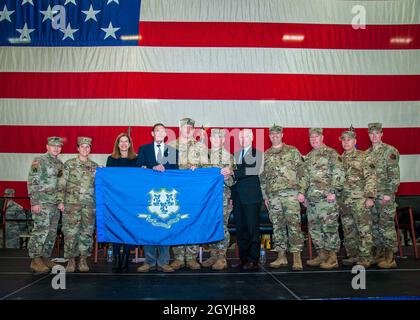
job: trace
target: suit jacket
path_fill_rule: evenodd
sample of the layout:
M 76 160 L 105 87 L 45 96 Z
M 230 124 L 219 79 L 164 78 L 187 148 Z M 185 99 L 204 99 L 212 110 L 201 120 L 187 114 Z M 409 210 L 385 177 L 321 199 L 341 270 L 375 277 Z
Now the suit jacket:
M 154 142 L 144 145 L 139 148 L 137 161 L 136 165 L 140 167 L 145 166 L 150 169 L 159 164 L 156 159 L 154 147 Z M 165 144 L 163 155 L 163 161 L 162 165 L 167 169 L 178 169 L 178 152 L 176 149 L 169 146 Z
M 235 161 L 237 164 L 233 177 L 236 182 L 231 188 L 232 192 L 232 199 L 234 203 L 239 202 L 243 204 L 249 204 L 263 201 L 259 177 L 260 171 L 263 163 L 263 156 L 261 152 L 251 147 L 244 156 L 242 163 L 238 164 L 241 150 L 234 155 Z

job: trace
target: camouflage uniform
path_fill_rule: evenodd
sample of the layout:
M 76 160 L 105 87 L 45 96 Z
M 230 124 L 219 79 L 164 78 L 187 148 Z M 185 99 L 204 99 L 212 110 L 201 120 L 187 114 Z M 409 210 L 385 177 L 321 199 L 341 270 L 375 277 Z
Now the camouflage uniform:
M 33 160 L 28 177 L 28 194 L 31 199 L 31 206 L 40 205 L 42 210 L 39 214 L 32 214 L 34 225 L 28 247 L 29 256 L 32 258 L 50 257 L 56 240 L 58 222 L 60 217 L 60 213 L 57 207 L 59 203 L 57 196 L 59 191 L 58 179 L 62 176 L 63 170 L 63 163 L 57 158 L 48 153 L 37 157 Z
M 92 251 L 92 239 L 95 226 L 95 209 L 94 186 L 94 180 L 96 169 L 99 165 L 92 160 L 82 161 L 77 158 L 66 161 L 64 165 L 64 174 L 60 180 L 60 184 L 62 191 L 59 196 L 60 202 L 64 203 L 65 209 L 62 222 L 62 229 L 64 236 L 64 258 L 68 259 L 79 256 L 90 256 Z
M 223 211 L 224 233 L 224 239 L 218 242 L 210 244 L 209 247 L 212 256 L 219 258 L 226 258 L 226 253 L 229 246 L 230 240 L 230 234 L 227 227 L 230 213 L 229 201 L 231 194 L 230 188 L 234 183 L 232 176 L 228 176 L 224 181 L 223 200 Z M 226 151 L 223 146 L 217 149 L 215 148 L 210 149 L 210 155 L 209 153 L 210 161 L 210 166 L 222 168 L 227 167 L 233 168 L 233 156 L 227 151 Z M 213 129 L 211 132 L 212 135 L 217 135 L 224 136 L 226 131 L 222 130 Z
M 208 150 L 205 144 L 194 139 L 190 139 L 187 143 L 180 143 L 178 138 L 168 143 L 168 145 L 178 150 L 179 164 L 179 169 L 190 169 L 191 166 L 196 166 L 197 168 L 206 166 L 208 163 Z M 196 260 L 199 249 L 199 245 L 186 245 L 184 246 L 173 246 L 174 259 L 180 261 L 184 261 Z
M 300 186 L 299 181 L 303 173 L 303 160 L 301 154 L 295 147 L 285 144 L 280 148 L 276 148 L 272 147 L 265 152 L 264 157 L 264 170 L 260 176 L 261 186 L 264 200 L 269 199 L 269 213 L 270 219 L 273 225 L 274 250 L 278 252 L 287 250 L 291 252 L 301 252 L 303 248 L 303 235 L 301 229 L 300 205 L 297 199 L 297 193 L 305 193 Z
M 345 248 L 349 257 L 359 261 L 366 260 L 370 261 L 372 244 L 372 232 L 371 209 L 365 207 L 366 198 L 375 198 L 376 194 L 376 184 L 375 165 L 368 160 L 365 153 L 359 150 L 353 150 L 342 154 L 342 158 L 345 177 L 344 186 L 339 198 L 339 203 L 341 211 L 341 218 L 343 227 Z M 342 136 L 348 135 L 354 139 L 355 137 L 354 132 L 344 132 Z
M 371 147 L 365 152 L 370 161 L 375 164 L 377 180 L 377 195 L 375 201 L 375 205 L 372 212 L 372 225 L 373 243 L 376 248 L 382 248 L 391 250 L 397 252 L 396 239 L 396 234 L 394 218 L 396 206 L 395 199 L 395 194 L 400 183 L 399 152 L 392 146 L 381 142 L 380 144 L 374 147 Z M 391 200 L 387 204 L 383 204 L 383 199 L 384 195 L 390 196 Z M 369 130 L 372 130 L 377 128 L 381 130 L 380 124 L 371 124 Z
M 344 174 L 341 159 L 337 151 L 323 144 L 320 148 L 311 150 L 305 158 L 305 173 L 302 180 L 304 189 L 306 190 L 305 194 L 308 201 L 308 206 L 307 210 L 309 231 L 317 250 L 323 249 L 330 252 L 338 252 L 340 245 L 340 241 L 338 231 L 338 206 L 336 201 L 329 203 L 326 198 L 329 193 L 337 194 L 342 188 L 344 180 Z M 322 135 L 322 130 L 315 128 L 310 130 L 318 130 Z
M 6 224 L 6 248 L 20 248 L 20 235 L 27 232 L 26 222 L 8 221 Z M 14 219 L 25 220 L 26 218 L 25 211 L 21 205 L 12 200 L 9 200 L 6 207 L 5 216 L 6 220 L 11 219 L 16 220 Z M 14 197 L 14 189 L 5 189 L 5 196 Z

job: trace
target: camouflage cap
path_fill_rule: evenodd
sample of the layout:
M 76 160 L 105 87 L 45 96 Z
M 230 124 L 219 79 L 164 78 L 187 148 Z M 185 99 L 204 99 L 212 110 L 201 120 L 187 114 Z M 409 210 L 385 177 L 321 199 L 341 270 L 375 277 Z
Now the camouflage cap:
M 356 133 L 353 131 L 346 131 L 342 132 L 342 133 L 340 137 L 340 140 L 344 140 L 346 137 L 351 139 L 355 139 L 356 137 Z
M 48 137 L 47 142 L 48 140 L 48 145 L 63 145 L 63 138 L 54 136 L 55 137 Z
M 309 131 L 309 135 L 315 134 L 322 135 L 323 133 L 323 128 L 310 128 Z
M 226 133 L 226 130 L 225 129 L 215 128 L 213 129 L 211 129 L 211 136 L 217 136 L 224 137 Z
M 91 146 L 92 138 L 86 137 L 78 137 L 78 145 L 87 144 Z
M 382 124 L 380 123 L 370 123 L 369 122 L 368 127 L 369 132 L 376 131 L 382 132 Z
M 280 133 L 284 130 L 283 129 L 281 126 L 274 124 L 273 125 L 273 126 L 269 128 L 269 132 L 271 133 L 272 132 L 276 132 Z
M 179 125 L 180 127 L 186 125 L 196 126 L 195 125 L 195 121 L 193 119 L 189 118 L 184 118 L 179 121 Z
M 15 190 L 13 189 L 5 189 L 4 191 L 4 195 L 6 196 L 10 196 L 15 194 Z

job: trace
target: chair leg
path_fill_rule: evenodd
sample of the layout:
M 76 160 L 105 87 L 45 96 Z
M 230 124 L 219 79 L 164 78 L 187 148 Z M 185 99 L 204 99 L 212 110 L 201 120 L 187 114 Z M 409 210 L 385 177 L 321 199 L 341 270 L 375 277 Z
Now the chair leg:
M 414 252 L 415 258 L 418 259 L 418 252 L 416 240 L 416 235 L 414 225 L 414 220 L 413 215 L 412 208 L 409 208 L 410 223 L 410 227 L 411 231 L 410 233 L 411 235 Z
M 201 265 L 202 262 L 203 248 L 201 245 L 199 248 L 199 262 Z
M 394 217 L 396 227 L 397 237 L 397 241 L 399 253 L 400 258 L 401 257 L 403 257 L 403 254 L 401 242 L 400 230 L 398 220 L 398 214 L 396 210 L 395 212 L 395 219 Z
M 56 238 L 55 243 L 56 251 L 58 258 L 60 255 L 60 235 L 57 235 Z
M 94 239 L 94 263 L 96 264 L 98 261 L 98 244 L 96 234 L 95 232 Z
M 309 258 L 311 261 L 312 257 L 312 241 L 309 231 L 308 234 L 308 248 Z

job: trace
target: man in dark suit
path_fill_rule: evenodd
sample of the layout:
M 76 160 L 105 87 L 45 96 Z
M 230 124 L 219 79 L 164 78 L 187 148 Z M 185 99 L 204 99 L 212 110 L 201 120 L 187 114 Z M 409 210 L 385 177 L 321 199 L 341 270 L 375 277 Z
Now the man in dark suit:
M 178 151 L 164 143 L 164 140 L 166 136 L 166 129 L 164 125 L 160 123 L 158 123 L 153 126 L 152 135 L 154 139 L 154 142 L 141 146 L 138 152 L 137 166 L 155 170 L 162 172 L 169 169 L 178 169 Z M 158 264 L 158 269 L 160 269 L 164 272 L 174 272 L 174 269 L 169 265 L 170 255 L 169 251 L 170 247 L 168 246 L 144 246 L 145 256 L 145 263 L 136 270 L 139 272 L 147 272 L 154 269 Z
M 169 146 L 164 143 L 166 136 L 166 129 L 164 125 L 160 123 L 158 123 L 153 126 L 152 135 L 154 139 L 154 142 L 144 145 L 139 148 L 137 162 L 137 166 L 144 167 L 162 172 L 169 169 L 178 169 L 178 152 L 176 149 Z
M 233 177 L 236 182 L 231 188 L 232 192 L 233 208 L 236 222 L 238 247 L 239 249 L 240 262 L 231 266 L 235 268 L 240 267 L 244 270 L 257 270 L 260 250 L 259 221 L 260 210 L 263 199 L 260 185 L 259 176 L 263 160 L 261 152 L 252 147 L 253 135 L 251 129 L 242 129 L 239 134 L 239 141 L 242 148 L 239 152 L 235 153 L 235 158 L 236 168 L 233 172 Z

